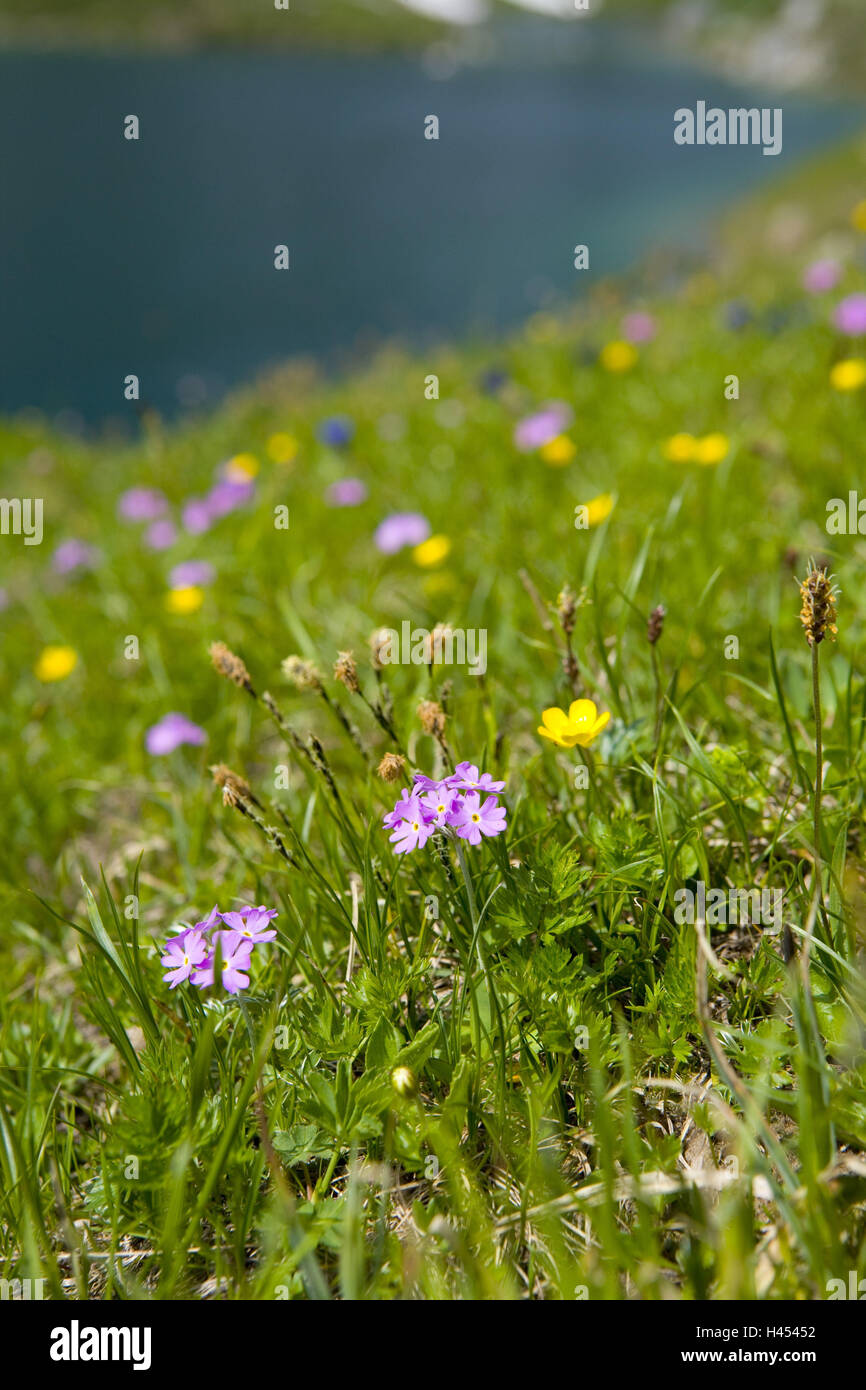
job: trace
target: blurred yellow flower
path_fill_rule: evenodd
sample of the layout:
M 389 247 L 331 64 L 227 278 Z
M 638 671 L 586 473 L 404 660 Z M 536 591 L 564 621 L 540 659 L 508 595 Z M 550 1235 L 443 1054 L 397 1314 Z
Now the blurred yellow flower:
M 575 529 L 585 529 L 600 524 L 609 516 L 615 505 L 613 495 L 604 492 L 585 503 L 579 504 L 575 509 Z
M 437 533 L 413 548 L 413 558 L 418 565 L 425 568 L 431 568 L 442 562 L 447 556 L 451 549 L 451 543 L 447 536 Z
M 258 474 L 260 467 L 258 459 L 252 453 L 242 453 L 232 457 L 228 462 L 225 468 L 225 476 L 233 481 L 245 482 Z
M 696 456 L 697 441 L 692 434 L 681 432 L 670 437 L 664 447 L 665 456 L 671 461 L 683 463 L 693 461 Z
M 834 389 L 844 392 L 857 390 L 866 383 L 866 359 L 860 358 L 852 358 L 839 361 L 832 368 L 830 374 L 830 382 Z
M 853 226 L 860 231 L 866 232 L 866 199 L 858 202 L 853 209 L 851 215 L 851 221 Z
M 587 699 L 578 699 L 569 706 L 568 713 L 557 707 L 545 709 L 542 714 L 542 724 L 536 732 L 563 748 L 570 748 L 575 746 L 588 747 L 607 725 L 611 717 L 609 711 L 599 715 L 594 701 Z
M 298 451 L 298 442 L 294 436 L 284 432 L 278 432 L 269 437 L 266 444 L 266 451 L 273 462 L 278 463 L 289 463 L 293 461 Z
M 694 457 L 699 464 L 708 466 L 720 463 L 727 455 L 730 447 L 728 438 L 722 433 L 717 432 L 701 437 L 696 441 Z
M 191 585 L 170 590 L 165 599 L 165 605 L 169 612 L 180 615 L 184 615 L 193 613 L 200 609 L 204 600 L 204 591 L 200 586 Z
M 615 340 L 605 345 L 600 354 L 600 363 L 604 370 L 614 373 L 622 373 L 632 368 L 638 359 L 637 349 L 630 343 L 623 340 Z
M 540 453 L 543 460 L 551 466 L 563 466 L 571 460 L 576 452 L 576 447 L 573 441 L 566 435 L 558 435 L 541 448 Z
M 55 682 L 65 679 L 77 667 L 78 659 L 76 651 L 71 647 L 64 645 L 49 645 L 43 649 L 34 668 L 37 678 L 44 682 Z

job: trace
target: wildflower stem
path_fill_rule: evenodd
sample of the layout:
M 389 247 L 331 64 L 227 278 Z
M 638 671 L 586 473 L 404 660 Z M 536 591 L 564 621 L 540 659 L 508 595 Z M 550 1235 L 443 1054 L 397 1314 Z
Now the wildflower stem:
M 372 764 L 371 754 L 364 744 L 360 732 L 343 709 L 341 705 L 330 696 L 323 685 L 319 690 L 322 698 L 366 763 L 369 768 Z
M 460 868 L 467 894 L 473 934 L 477 931 L 478 924 L 477 907 L 472 883 L 462 844 L 459 838 L 455 836 L 454 841 L 456 857 Z
M 811 647 L 813 708 L 815 723 L 816 764 L 813 809 L 813 833 L 815 864 L 815 899 L 821 920 L 829 940 L 831 939 L 830 925 L 823 898 L 822 829 L 823 767 L 823 724 L 820 688 L 820 668 L 819 645 L 816 641 Z M 808 969 L 808 963 L 813 935 L 810 931 L 805 944 L 804 953 Z
M 454 840 L 456 857 L 460 868 L 466 890 L 469 908 L 473 939 L 477 953 L 479 966 L 483 975 L 487 976 L 487 970 L 483 956 L 481 944 L 480 921 L 472 882 L 462 843 L 459 837 L 455 835 Z
M 654 736 L 654 752 L 653 765 L 657 766 L 660 749 L 664 705 L 662 691 L 661 676 L 658 657 L 654 643 L 651 647 L 651 658 L 655 685 L 656 707 L 656 714 Z
M 819 647 L 816 643 L 811 646 L 812 664 L 813 704 L 815 721 L 816 763 L 813 816 L 814 828 L 814 843 L 817 867 L 821 858 L 821 811 L 823 776 L 823 748 L 822 715 L 820 688 L 819 655 Z

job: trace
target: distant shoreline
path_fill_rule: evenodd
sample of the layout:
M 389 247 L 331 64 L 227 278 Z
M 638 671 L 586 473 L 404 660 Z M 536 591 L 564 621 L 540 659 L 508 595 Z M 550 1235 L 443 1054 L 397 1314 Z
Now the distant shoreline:
M 525 25 L 570 27 L 622 21 L 652 37 L 665 52 L 698 61 L 728 77 L 761 82 L 779 91 L 841 90 L 850 95 L 866 93 L 866 45 L 859 20 L 845 0 L 827 0 L 815 9 L 813 19 L 768 0 L 750 0 L 747 6 L 722 0 L 715 10 L 677 0 L 604 0 L 598 11 L 567 21 L 536 15 L 495 0 L 493 24 L 463 27 L 434 21 L 392 2 L 390 8 L 375 14 L 350 0 L 330 0 L 324 10 L 316 0 L 292 0 L 288 12 L 245 0 L 210 0 L 205 12 L 180 12 L 167 0 L 143 0 L 133 9 L 106 10 L 99 0 L 80 0 L 72 17 L 61 0 L 35 0 L 0 0 L 0 50 L 33 49 L 175 52 L 265 47 L 271 50 L 339 50 L 360 54 L 422 50 L 436 43 L 471 56 L 495 33 L 506 16 Z

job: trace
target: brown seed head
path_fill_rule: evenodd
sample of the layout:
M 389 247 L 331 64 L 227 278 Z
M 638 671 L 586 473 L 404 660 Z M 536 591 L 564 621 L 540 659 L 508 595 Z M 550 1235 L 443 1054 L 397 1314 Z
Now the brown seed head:
M 647 628 L 647 636 L 649 644 L 654 646 L 662 634 L 666 610 L 662 605 L 659 605 L 653 609 L 649 616 Z
M 360 688 L 355 660 L 352 652 L 340 651 L 334 667 L 334 675 L 337 681 L 343 684 L 351 693 L 359 693 Z
M 440 623 L 435 626 L 425 641 L 424 659 L 428 665 L 441 664 L 444 658 L 446 647 L 446 642 L 453 637 L 453 628 L 449 625 Z
M 814 561 L 810 559 L 805 577 L 799 584 L 802 607 L 799 615 L 808 642 L 812 647 L 820 644 L 828 634 L 833 641 L 837 632 L 835 598 L 839 591 L 832 581 L 832 576 L 828 577 L 825 568 L 818 568 Z
M 390 645 L 392 637 L 391 631 L 386 628 L 378 628 L 370 635 L 369 642 L 373 669 L 377 672 L 382 670 L 387 663 L 385 659 L 387 649 Z
M 575 595 L 570 586 L 566 585 L 557 597 L 557 616 L 564 634 L 568 637 L 573 631 L 575 626 L 578 603 Z
M 282 662 L 282 670 L 288 680 L 300 690 L 320 690 L 322 686 L 321 676 L 313 663 L 296 655 L 291 655 Z
M 222 789 L 224 806 L 235 807 L 241 804 L 255 802 L 255 797 L 248 783 L 224 764 L 219 764 L 209 767 L 215 784 Z
M 426 700 L 419 704 L 417 712 L 424 732 L 439 738 L 444 734 L 446 717 L 444 711 L 439 703 Z
M 406 764 L 406 759 L 401 755 L 389 752 L 384 754 L 377 770 L 379 777 L 387 783 L 391 783 L 399 779 L 403 774 Z
M 209 652 L 212 663 L 218 673 L 255 697 L 250 675 L 243 661 L 222 642 L 215 642 L 210 645 Z

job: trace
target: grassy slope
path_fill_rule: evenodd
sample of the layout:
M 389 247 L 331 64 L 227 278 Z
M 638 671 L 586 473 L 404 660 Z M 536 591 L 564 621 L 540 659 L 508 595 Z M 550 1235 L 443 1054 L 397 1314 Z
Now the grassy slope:
M 2 1274 L 47 1274 L 56 1293 L 229 1291 L 244 1297 L 300 1296 L 321 1285 L 347 1296 L 571 1296 L 584 1285 L 592 1297 L 824 1296 L 826 1280 L 855 1268 L 864 1230 L 858 1178 L 827 1181 L 865 1141 L 862 978 L 863 540 L 825 534 L 825 500 L 858 486 L 865 395 L 833 393 L 827 371 L 840 350 L 825 301 L 805 300 L 798 277 L 826 234 L 842 239 L 848 290 L 863 289 L 863 245 L 848 217 L 866 187 L 864 151 L 845 154 L 735 217 L 712 265 L 695 273 L 659 266 L 629 288 L 610 284 L 562 320 L 539 319 L 508 343 L 415 362 L 393 354 L 334 387 L 289 368 L 203 421 L 123 449 L 69 443 L 25 424 L 2 428 L 3 495 L 31 495 L 38 477 L 50 520 L 45 547 L 18 551 L 3 575 L 14 602 L 1 619 L 4 922 L 0 1089 L 11 1123 L 2 1200 Z M 416 703 L 452 678 L 447 736 L 453 751 L 508 777 L 509 842 L 469 852 L 480 904 L 496 889 L 475 954 L 467 897 L 430 852 L 394 861 L 378 819 L 389 798 L 319 699 L 287 687 L 279 662 L 294 650 L 328 668 L 338 648 L 355 648 L 369 694 L 375 685 L 363 654 L 370 629 L 406 619 L 488 630 L 488 676 L 401 666 L 388 672 L 398 728 L 418 766 L 431 767 L 436 749 L 417 724 Z M 811 999 L 770 933 L 717 929 L 708 1024 L 695 1015 L 702 969 L 693 929 L 674 923 L 671 894 L 692 873 L 715 885 L 784 887 L 795 934 L 809 921 L 810 784 L 814 768 L 807 654 L 787 550 L 829 554 L 842 588 L 838 645 L 824 649 L 826 856 L 832 860 L 831 925 L 811 953 Z M 287 1166 L 264 1143 L 249 1094 L 258 1072 L 237 1007 L 165 989 L 155 948 L 172 923 L 214 903 L 277 903 L 281 937 L 258 964 L 247 1015 L 262 1065 L 263 1115 Z M 260 457 L 273 430 L 289 430 L 301 443 L 292 468 L 264 462 L 256 503 L 165 559 L 141 550 L 136 529 L 114 523 L 116 495 L 132 483 L 161 485 L 175 503 L 207 488 L 217 462 L 243 449 Z M 568 702 L 559 655 L 517 573 L 523 567 L 548 600 L 566 583 L 588 592 L 574 638 L 585 689 L 612 715 L 587 791 L 575 789 L 576 755 L 542 747 L 534 732 L 542 707 Z M 321 737 L 346 813 L 284 745 L 260 707 L 209 669 L 207 644 L 226 639 L 300 732 Z M 576 458 L 562 470 L 515 452 L 510 435 L 519 415 L 551 397 L 573 403 Z M 389 510 L 422 509 L 454 548 L 437 571 L 375 554 L 370 533 Z M 287 868 L 255 827 L 218 802 L 205 769 L 223 759 L 249 778 L 302 868 Z M 636 303 L 653 308 L 660 331 L 628 375 L 605 374 L 596 353 Z M 170 562 L 206 556 L 219 572 L 199 614 L 171 618 L 162 605 Z M 143 730 L 175 708 L 206 726 L 209 746 L 156 761 L 144 753 Z M 661 443 L 678 430 L 726 432 L 732 451 L 716 469 L 671 464 Z M 47 574 L 50 548 L 68 534 L 97 543 L 105 558 L 94 574 L 63 583 Z M 645 616 L 660 601 L 669 611 L 658 653 L 669 704 L 657 774 L 653 772 L 655 691 Z M 79 873 L 95 886 L 101 863 L 121 913 L 141 855 L 139 927 L 83 899 Z M 81 664 L 65 683 L 41 686 L 31 669 L 44 642 L 73 644 Z M 323 489 L 343 473 L 365 477 L 371 497 L 360 509 L 328 510 Z M 316 442 L 316 423 L 336 410 L 357 421 L 348 458 Z M 608 523 L 587 533 L 573 528 L 574 505 L 608 489 L 619 499 Z M 401 1190 L 386 1201 L 373 1175 L 349 1164 L 352 1152 L 399 1163 Z M 418 1071 L 421 1099 L 391 1104 L 387 1073 L 398 1055 Z M 52 1193 L 52 1169 L 83 1246 L 78 1267 L 51 1254 L 68 1246 Z M 361 704 L 330 682 L 376 756 L 389 745 Z M 345 989 L 354 873 L 361 877 L 355 976 Z M 741 1177 L 718 1198 L 700 1190 L 708 1171 L 736 1162 Z M 748 303 L 755 317 L 739 331 L 723 326 L 730 300 Z M 479 373 L 494 364 L 509 374 L 498 396 L 479 391 Z M 406 424 L 401 440 L 384 442 L 378 424 L 386 414 Z M 291 1246 L 301 1228 L 316 1251 L 300 1268 Z M 676 1190 L 683 1161 L 706 1175 L 680 1192 Z M 442 401 L 424 400 L 424 377 L 439 373 Z M 290 505 L 290 531 L 274 530 L 273 506 Z M 739 374 L 740 401 L 724 400 L 724 376 Z M 768 1200 L 752 1201 L 748 1179 L 770 1184 Z M 123 660 L 127 635 L 139 637 L 140 661 Z M 291 764 L 290 789 L 275 790 L 275 769 Z M 778 652 L 779 690 L 773 686 L 768 631 Z M 739 636 L 739 660 L 723 658 L 727 635 Z M 39 892 L 77 931 L 33 900 Z

